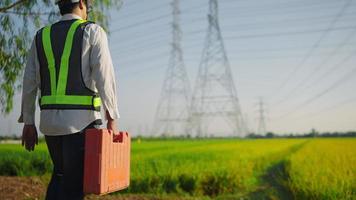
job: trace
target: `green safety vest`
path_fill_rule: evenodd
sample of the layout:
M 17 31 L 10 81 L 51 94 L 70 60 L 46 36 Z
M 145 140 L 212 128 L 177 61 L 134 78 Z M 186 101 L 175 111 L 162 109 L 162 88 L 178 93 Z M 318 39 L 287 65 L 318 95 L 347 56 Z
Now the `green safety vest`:
M 41 89 L 41 95 L 39 102 L 41 110 L 46 109 L 68 109 L 91 110 L 100 111 L 101 100 L 97 93 L 86 87 L 83 80 L 81 60 L 82 58 L 82 47 L 84 30 L 86 25 L 92 23 L 84 20 L 68 20 L 66 21 L 61 21 L 45 27 L 39 31 L 36 36 L 36 45 L 38 58 L 40 65 Z

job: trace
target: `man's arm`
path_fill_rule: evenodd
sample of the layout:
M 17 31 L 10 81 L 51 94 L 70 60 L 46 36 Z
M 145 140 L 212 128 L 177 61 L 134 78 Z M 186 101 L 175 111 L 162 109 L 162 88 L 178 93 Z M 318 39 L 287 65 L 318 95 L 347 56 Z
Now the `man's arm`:
M 38 87 L 36 80 L 36 64 L 38 64 L 37 59 L 37 54 L 36 50 L 35 39 L 32 44 L 28 55 L 24 73 L 22 89 L 21 115 L 18 121 L 19 122 L 24 124 L 22 135 L 22 145 L 29 151 L 33 151 L 35 144 L 38 144 L 38 136 L 37 131 L 35 125 L 35 119 L 36 99 Z
M 108 121 L 107 128 L 114 131 L 114 132 L 118 132 L 118 129 L 116 127 L 117 120 L 119 116 L 117 101 L 116 82 L 115 77 L 115 73 L 109 49 L 107 36 L 104 30 L 98 25 L 92 24 L 90 28 L 93 34 L 92 47 L 90 55 L 90 66 L 92 70 L 92 77 L 94 80 L 100 96 L 102 101 L 102 105 L 104 109 L 106 118 Z

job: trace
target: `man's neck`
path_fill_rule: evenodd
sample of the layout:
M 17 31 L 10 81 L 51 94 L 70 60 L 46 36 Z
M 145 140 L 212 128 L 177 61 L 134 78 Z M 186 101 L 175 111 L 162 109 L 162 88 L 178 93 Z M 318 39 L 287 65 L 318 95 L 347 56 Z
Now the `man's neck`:
M 73 15 L 77 15 L 78 16 L 82 19 L 84 19 L 84 16 L 83 18 L 82 13 L 80 9 L 77 8 L 73 10 L 72 13 Z
M 70 13 L 63 15 L 61 19 L 62 20 L 68 20 L 77 19 L 81 19 L 83 18 L 79 15 L 73 13 Z

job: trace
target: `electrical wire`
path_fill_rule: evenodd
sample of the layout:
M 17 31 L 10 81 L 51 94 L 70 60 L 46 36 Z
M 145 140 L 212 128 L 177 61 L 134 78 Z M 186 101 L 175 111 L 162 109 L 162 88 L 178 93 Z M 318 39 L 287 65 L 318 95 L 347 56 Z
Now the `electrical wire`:
M 313 46 L 302 59 L 286 77 L 286 78 L 282 83 L 278 89 L 276 90 L 278 95 L 282 88 L 283 88 L 291 81 L 293 76 L 300 70 L 309 59 L 317 48 L 318 48 L 321 43 L 324 39 L 329 33 L 330 32 L 335 29 L 334 27 L 336 23 L 343 14 L 348 7 L 351 3 L 352 2 L 351 0 L 347 0 L 333 20 L 330 23 L 327 29 L 324 30 L 320 36 L 316 41 Z M 276 95 L 277 94 L 273 95 L 276 96 Z
M 356 68 L 354 68 L 349 72 L 348 72 L 345 74 L 331 85 L 325 89 L 314 96 L 306 100 L 300 104 L 298 105 L 288 112 L 279 117 L 278 119 L 287 117 L 300 109 L 312 103 L 325 95 L 341 86 L 341 85 L 355 76 L 356 72 Z

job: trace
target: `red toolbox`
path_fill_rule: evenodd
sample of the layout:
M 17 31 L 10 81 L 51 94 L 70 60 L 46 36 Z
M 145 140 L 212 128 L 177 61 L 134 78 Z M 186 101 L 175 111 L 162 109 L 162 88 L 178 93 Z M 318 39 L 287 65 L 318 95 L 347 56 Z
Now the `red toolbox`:
M 127 188 L 129 186 L 130 176 L 130 136 L 128 132 L 120 132 L 116 135 L 106 129 L 87 129 L 85 135 L 85 148 L 84 171 L 84 182 L 83 189 L 85 194 L 94 194 L 101 195 Z

